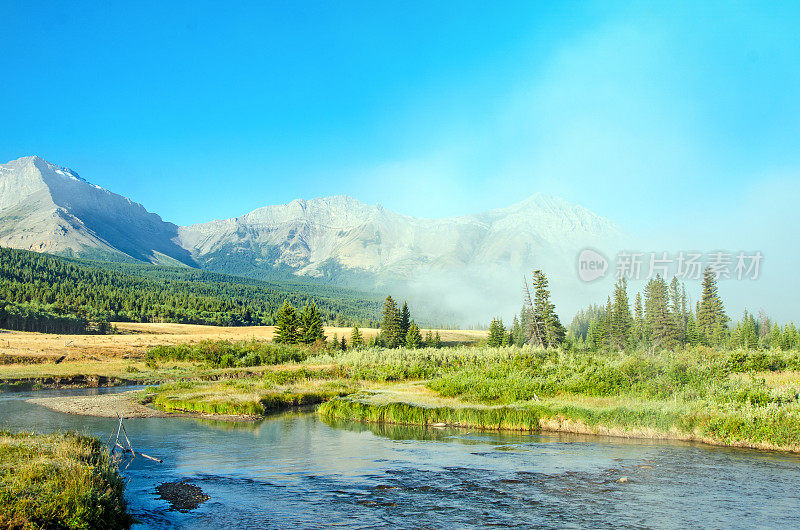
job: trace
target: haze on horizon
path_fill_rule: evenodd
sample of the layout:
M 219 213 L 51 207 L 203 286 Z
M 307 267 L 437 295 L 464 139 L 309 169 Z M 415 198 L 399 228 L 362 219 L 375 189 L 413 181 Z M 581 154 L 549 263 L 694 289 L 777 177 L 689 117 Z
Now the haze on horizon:
M 0 10 L 6 23 L 0 38 L 0 63 L 6 79 L 0 87 L 0 163 L 31 154 L 74 169 L 89 181 L 129 197 L 178 225 L 238 216 L 262 206 L 342 193 L 410 216 L 439 218 L 503 207 L 540 192 L 562 197 L 612 220 L 639 238 L 643 250 L 761 250 L 765 257 L 761 280 L 721 286 L 735 319 L 746 306 L 785 319 L 800 319 L 789 288 L 800 254 L 791 232 L 800 220 L 800 152 L 796 147 L 800 132 L 800 42 L 796 37 L 800 19 L 798 6 L 757 3 L 586 3 L 578 8 L 530 2 L 375 5 L 367 2 L 302 8 L 289 4 L 253 5 L 248 12 L 230 13 L 210 3 L 113 3 L 74 10 L 71 3 L 5 3 Z

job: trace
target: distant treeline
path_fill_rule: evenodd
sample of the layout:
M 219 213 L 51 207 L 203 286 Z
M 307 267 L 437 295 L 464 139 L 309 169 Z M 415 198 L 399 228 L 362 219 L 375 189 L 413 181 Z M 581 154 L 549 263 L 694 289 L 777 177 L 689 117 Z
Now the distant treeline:
M 45 306 L 34 304 L 17 304 L 0 301 L 0 328 L 21 331 L 35 331 L 48 333 L 71 334 L 77 334 L 86 333 L 88 329 L 88 321 L 84 318 L 69 314 L 57 314 Z
M 185 268 L 91 262 L 14 249 L 0 248 L 0 327 L 33 331 L 82 332 L 90 322 L 103 323 L 111 321 L 188 323 L 231 326 L 272 325 L 279 309 L 286 300 L 297 306 L 315 302 L 323 322 L 345 326 L 355 325 L 374 326 L 381 302 L 376 297 L 343 289 L 301 284 L 275 285 L 260 281 Z

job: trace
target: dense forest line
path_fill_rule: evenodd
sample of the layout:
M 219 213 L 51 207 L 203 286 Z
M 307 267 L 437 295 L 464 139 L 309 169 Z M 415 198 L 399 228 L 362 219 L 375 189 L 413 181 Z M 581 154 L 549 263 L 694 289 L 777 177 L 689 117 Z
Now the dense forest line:
M 372 326 L 380 306 L 378 298 L 368 294 L 324 286 L 296 284 L 277 285 L 255 280 L 185 268 L 85 261 L 14 249 L 0 248 L 0 327 L 10 329 L 80 333 L 90 329 L 102 330 L 108 321 L 151 322 L 168 322 L 236 326 L 274 324 L 277 312 L 286 300 L 297 306 L 315 303 L 324 322 L 337 325 Z
M 570 327 L 570 337 L 577 347 L 593 350 L 650 349 L 670 349 L 687 346 L 701 346 L 736 349 L 770 349 L 791 350 L 800 348 L 800 334 L 793 322 L 781 325 L 773 321 L 762 311 L 757 319 L 746 310 L 741 320 L 735 322 L 727 315 L 722 298 L 719 293 L 716 275 L 710 269 L 706 269 L 703 276 L 701 296 L 694 307 L 690 307 L 684 285 L 675 278 L 668 283 L 660 276 L 650 279 L 641 293 L 636 293 L 631 307 L 624 279 L 617 282 L 611 295 L 604 306 L 594 306 L 577 314 Z

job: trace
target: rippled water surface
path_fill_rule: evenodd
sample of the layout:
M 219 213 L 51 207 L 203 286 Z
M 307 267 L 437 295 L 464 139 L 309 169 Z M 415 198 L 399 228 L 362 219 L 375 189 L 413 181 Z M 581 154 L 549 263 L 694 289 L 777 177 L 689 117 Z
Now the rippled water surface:
M 126 494 L 135 516 L 143 527 L 231 528 L 300 527 L 465 527 L 482 526 L 607 527 L 614 526 L 670 528 L 703 527 L 800 527 L 800 458 L 785 454 L 674 443 L 571 436 L 490 434 L 453 430 L 367 426 L 356 424 L 327 425 L 310 412 L 275 415 L 257 424 L 236 424 L 188 419 L 133 419 L 125 421 L 132 444 L 138 450 L 164 459 L 163 465 L 137 457 L 124 472 L 128 482 Z M 24 401 L 32 394 L 0 394 L 0 429 L 48 431 L 72 429 L 108 437 L 117 420 L 64 415 Z M 155 492 L 159 483 L 186 480 L 198 485 L 211 499 L 186 514 L 175 511 Z

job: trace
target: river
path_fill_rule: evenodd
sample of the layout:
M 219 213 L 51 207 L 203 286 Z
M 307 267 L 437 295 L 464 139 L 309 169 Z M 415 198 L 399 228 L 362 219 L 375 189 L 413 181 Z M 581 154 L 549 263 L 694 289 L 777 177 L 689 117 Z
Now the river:
M 714 447 L 696 444 L 564 435 L 530 435 L 471 432 L 462 430 L 367 426 L 359 424 L 328 425 L 310 411 L 273 415 L 256 424 L 236 424 L 184 418 L 150 418 L 126 420 L 128 433 L 135 449 L 165 460 L 160 464 L 138 457 L 123 472 L 127 482 L 126 497 L 140 528 L 308 528 L 328 526 L 358 527 L 473 527 L 477 526 L 604 527 L 800 527 L 800 457 L 772 452 Z M 115 391 L 103 389 L 0 394 L 0 429 L 40 431 L 75 430 L 107 438 L 115 426 L 115 419 L 65 415 L 25 401 L 28 397 Z M 172 509 L 155 491 L 160 483 L 187 480 L 201 488 L 211 499 L 185 514 Z

